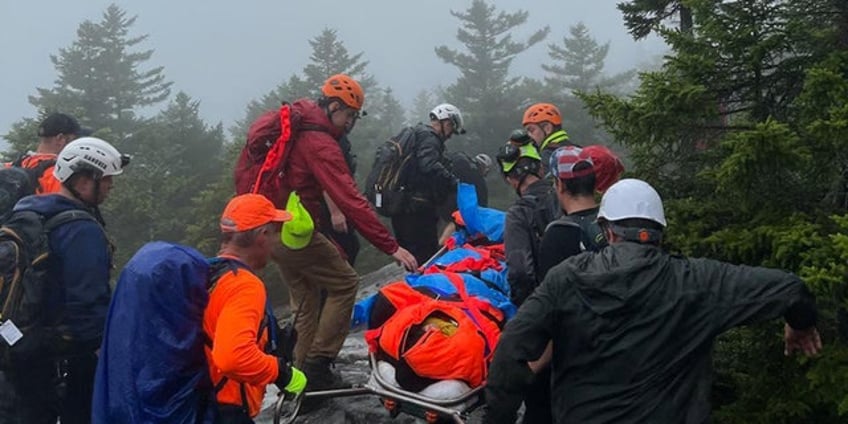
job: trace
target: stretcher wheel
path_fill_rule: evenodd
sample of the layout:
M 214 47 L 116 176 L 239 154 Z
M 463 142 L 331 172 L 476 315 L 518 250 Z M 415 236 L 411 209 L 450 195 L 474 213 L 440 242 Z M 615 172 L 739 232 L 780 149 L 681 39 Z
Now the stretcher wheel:
M 302 393 L 294 397 L 288 394 L 283 394 L 281 393 L 275 405 L 274 418 L 274 424 L 290 424 L 294 423 L 300 411 L 303 399 L 303 395 Z

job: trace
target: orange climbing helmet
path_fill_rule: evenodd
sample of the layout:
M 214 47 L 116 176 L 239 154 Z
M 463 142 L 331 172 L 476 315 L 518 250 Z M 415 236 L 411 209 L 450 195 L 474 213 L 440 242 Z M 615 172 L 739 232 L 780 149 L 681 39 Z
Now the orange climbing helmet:
M 330 98 L 337 98 L 349 107 L 358 110 L 362 108 L 365 98 L 363 90 L 359 83 L 348 75 L 342 74 L 336 74 L 327 79 L 321 89 L 323 96 Z
M 522 122 L 522 125 L 537 124 L 544 122 L 549 122 L 554 125 L 562 125 L 562 118 L 559 110 L 555 105 L 548 103 L 537 103 L 532 105 L 525 110 Z

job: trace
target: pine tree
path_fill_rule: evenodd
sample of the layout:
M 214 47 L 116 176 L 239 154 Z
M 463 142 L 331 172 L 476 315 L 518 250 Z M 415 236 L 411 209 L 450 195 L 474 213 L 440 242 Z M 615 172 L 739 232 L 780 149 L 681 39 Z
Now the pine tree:
M 303 97 L 316 98 L 320 97 L 320 88 L 329 76 L 340 73 L 346 74 L 357 80 L 362 86 L 366 96 L 365 110 L 372 108 L 380 108 L 378 104 L 380 97 L 377 91 L 377 84 L 373 77 L 366 73 L 368 62 L 361 59 L 365 53 L 350 54 L 334 29 L 325 28 L 319 35 L 308 41 L 313 50 L 310 56 L 311 62 L 304 67 L 302 77 L 295 74 L 258 100 L 251 101 L 247 107 L 245 118 L 237 122 L 231 131 L 235 140 L 244 138 L 251 122 L 262 113 L 279 107 L 281 101 L 293 101 Z M 369 123 L 369 119 L 364 119 L 356 127 L 355 138 L 363 133 L 370 135 L 377 131 Z
M 109 201 L 105 205 L 105 214 L 111 234 L 119 241 L 118 263 L 122 263 L 139 247 L 145 242 L 158 239 L 180 242 L 186 238 L 188 225 L 196 220 L 198 215 L 210 213 L 217 217 L 221 210 L 200 209 L 191 201 L 197 194 L 219 180 L 221 175 L 231 173 L 221 171 L 228 168 L 222 165 L 222 157 L 225 141 L 222 125 L 209 126 L 199 117 L 199 102 L 191 99 L 187 94 L 180 92 L 166 108 L 147 123 L 134 129 L 134 134 L 129 139 L 124 151 L 131 154 L 133 158 L 125 173 L 116 179 L 117 185 Z M 227 193 L 233 193 L 231 186 Z
M 169 96 L 171 83 L 166 81 L 162 66 L 145 70 L 144 66 L 152 57 L 153 49 L 137 51 L 133 50 L 147 39 L 148 35 L 130 36 L 130 30 L 136 20 L 135 16 L 127 17 L 126 12 L 113 4 L 108 7 L 99 22 L 84 21 L 77 30 L 77 38 L 70 47 L 61 49 L 58 55 L 51 55 L 51 60 L 59 73 L 52 88 L 37 88 L 38 94 L 30 97 L 30 102 L 40 110 L 60 110 L 75 114 L 86 124 L 96 129 L 110 128 L 116 145 L 121 148 L 121 142 L 139 120 L 139 109 L 160 103 Z
M 624 14 L 625 25 L 635 39 L 642 39 L 652 32 L 660 30 L 666 21 L 677 18 L 681 32 L 688 33 L 693 29 L 692 10 L 684 0 L 632 0 L 625 2 L 619 3 L 618 7 Z
M 596 128 L 595 122 L 586 110 L 582 101 L 573 94 L 599 90 L 616 93 L 623 93 L 635 75 L 635 71 L 629 70 L 615 75 L 609 76 L 604 73 L 605 62 L 609 49 L 609 43 L 600 44 L 590 35 L 587 27 L 582 22 L 569 28 L 569 36 L 563 37 L 561 44 L 548 44 L 550 63 L 540 65 L 549 75 L 545 77 L 546 89 L 544 95 L 535 101 L 550 101 L 558 106 L 564 118 L 563 126 L 570 135 L 573 142 L 584 145 L 599 143 L 609 143 L 608 137 Z
M 259 99 L 250 101 L 245 110 L 245 117 L 237 121 L 230 131 L 233 139 L 239 144 L 244 141 L 251 123 L 265 112 L 280 108 L 282 102 L 292 102 L 301 98 L 313 96 L 312 88 L 303 79 L 296 75 L 292 75 L 289 80 L 279 85 L 267 93 Z
M 418 92 L 412 102 L 412 107 L 409 111 L 408 122 L 413 125 L 419 122 L 424 122 L 428 120 L 429 113 L 436 104 L 433 94 L 428 90 L 425 89 Z
M 389 87 L 380 91 L 380 96 L 379 109 L 376 110 L 376 123 L 380 128 L 399 129 L 406 123 L 405 110 L 400 101 L 394 95 L 393 88 Z
M 544 78 L 549 87 L 561 93 L 571 94 L 572 91 L 588 92 L 597 88 L 607 91 L 614 90 L 625 84 L 636 75 L 633 70 L 609 77 L 604 74 L 605 63 L 609 50 L 609 42 L 600 45 L 590 34 L 589 29 L 581 22 L 569 28 L 570 36 L 563 37 L 562 44 L 548 44 L 551 64 L 542 64 L 542 68 L 549 74 Z
M 335 74 L 344 73 L 354 78 L 362 85 L 367 97 L 370 90 L 377 85 L 372 77 L 365 72 L 369 62 L 361 59 L 365 53 L 361 52 L 351 55 L 348 51 L 343 42 L 339 39 L 337 31 L 333 29 L 325 28 L 319 35 L 308 41 L 313 50 L 310 56 L 311 63 L 304 67 L 303 72 L 306 85 L 311 87 L 313 97 L 317 97 L 320 93 L 320 88 L 328 77 Z
M 848 414 L 848 390 L 842 382 L 848 374 L 848 347 L 837 339 L 837 311 L 848 307 L 848 286 L 844 280 L 848 267 L 848 204 L 846 200 L 848 167 L 848 45 L 841 45 L 847 8 L 842 0 L 753 0 L 741 2 L 686 1 L 695 22 L 691 32 L 659 30 L 672 49 L 661 70 L 643 74 L 641 88 L 629 99 L 602 93 L 582 96 L 615 137 L 633 150 L 634 174 L 653 183 L 663 197 L 669 224 L 664 247 L 693 256 L 707 256 L 731 262 L 782 268 L 800 275 L 820 301 L 819 332 L 832 335 L 826 352 L 816 361 L 787 361 L 783 354 L 779 323 L 769 323 L 728 333 L 718 341 L 715 351 L 714 421 L 725 423 L 760 422 L 843 422 Z M 775 386 L 793 389 L 774 391 Z
M 520 125 L 520 100 L 515 91 L 520 79 L 509 75 L 510 66 L 517 56 L 545 38 L 549 32 L 548 27 L 536 31 L 525 41 L 514 41 L 510 32 L 527 22 L 528 12 L 520 10 L 510 13 L 497 11 L 495 5 L 482 0 L 474 0 L 469 8 L 462 12 L 451 11 L 452 15 L 460 20 L 462 25 L 457 31 L 457 39 L 465 46 L 465 51 L 456 50 L 443 45 L 436 48 L 436 55 L 445 62 L 458 68 L 461 74 L 457 80 L 445 90 L 447 100 L 460 108 L 467 123 L 468 133 L 462 144 L 479 148 L 485 146 L 485 151 L 494 151 L 501 140 L 505 140 L 511 129 Z

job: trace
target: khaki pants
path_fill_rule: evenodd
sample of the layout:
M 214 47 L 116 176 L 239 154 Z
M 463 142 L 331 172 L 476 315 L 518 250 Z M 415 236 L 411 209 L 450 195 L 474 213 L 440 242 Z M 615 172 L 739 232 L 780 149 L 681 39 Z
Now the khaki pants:
M 284 282 L 289 286 L 292 311 L 298 318 L 295 324 L 298 335 L 298 340 L 294 350 L 296 366 L 301 366 L 307 357 L 323 357 L 335 360 L 349 332 L 351 316 L 359 280 L 357 273 L 342 257 L 335 246 L 324 236 L 316 231 L 309 245 L 299 250 L 291 250 L 281 245 L 274 252 L 272 260 L 277 263 Z M 328 293 L 323 310 L 321 310 L 321 289 Z

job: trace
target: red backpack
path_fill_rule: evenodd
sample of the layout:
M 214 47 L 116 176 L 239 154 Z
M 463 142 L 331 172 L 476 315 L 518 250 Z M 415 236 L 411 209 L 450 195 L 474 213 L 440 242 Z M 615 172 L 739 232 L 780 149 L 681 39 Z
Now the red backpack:
M 268 111 L 256 119 L 251 125 L 248 131 L 246 144 L 242 150 L 234 169 L 236 194 L 253 193 L 262 194 L 281 208 L 285 206 L 280 195 L 286 149 L 292 138 L 292 132 L 291 105 L 284 102 L 279 110 Z

